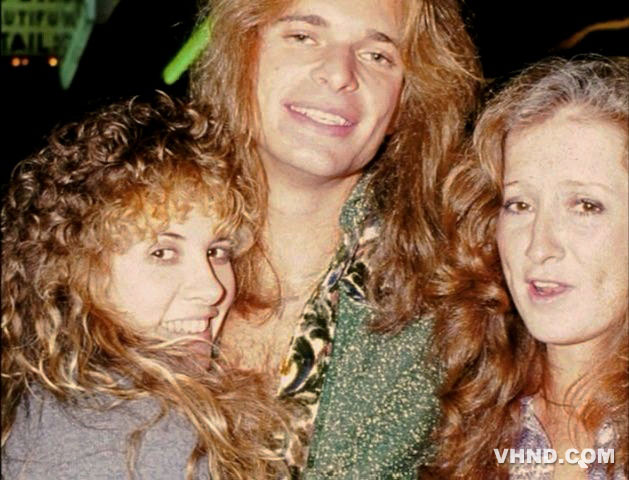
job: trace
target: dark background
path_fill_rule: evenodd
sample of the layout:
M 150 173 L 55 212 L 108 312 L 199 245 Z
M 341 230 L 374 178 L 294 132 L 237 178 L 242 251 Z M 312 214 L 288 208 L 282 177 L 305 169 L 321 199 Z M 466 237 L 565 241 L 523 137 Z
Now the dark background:
M 183 43 L 193 27 L 198 0 L 121 0 L 108 21 L 94 27 L 71 87 L 63 91 L 59 85 L 57 69 L 49 67 L 43 57 L 32 57 L 29 67 L 10 67 L 9 57 L 2 57 L 2 111 L 3 151 L 1 159 L 2 183 L 6 182 L 15 163 L 41 146 L 45 135 L 54 125 L 79 118 L 81 113 L 119 98 L 149 92 L 157 88 L 177 96 L 185 95 L 187 84 L 186 74 L 174 85 L 165 85 L 161 79 L 161 71 Z M 602 21 L 629 17 L 629 2 L 605 0 L 578 2 L 571 0 L 517 0 L 465 0 L 464 12 L 470 31 L 477 45 L 485 73 L 489 78 L 506 77 L 527 64 L 551 54 L 570 56 L 578 53 L 595 52 L 610 55 L 629 55 L 629 30 L 593 32 L 571 50 L 556 50 L 559 43 L 588 25 Z

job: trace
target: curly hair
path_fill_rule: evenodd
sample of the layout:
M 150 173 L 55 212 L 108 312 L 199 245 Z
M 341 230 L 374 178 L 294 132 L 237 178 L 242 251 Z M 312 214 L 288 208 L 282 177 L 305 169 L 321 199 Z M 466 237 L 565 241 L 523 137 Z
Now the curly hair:
M 443 239 L 438 208 L 441 183 L 446 172 L 457 159 L 469 113 L 474 109 L 481 76 L 475 49 L 463 22 L 457 0 L 415 0 L 400 2 L 403 21 L 401 47 L 405 73 L 399 108 L 392 134 L 387 138 L 374 163 L 371 185 L 378 199 L 378 212 L 384 220 L 378 246 L 373 255 L 374 268 L 368 282 L 370 296 L 381 312 L 371 327 L 380 332 L 397 332 L 427 308 L 426 278 L 432 273 L 437 262 L 438 245 Z M 265 210 L 267 194 L 264 173 L 256 151 L 254 134 L 258 120 L 254 81 L 256 74 L 261 31 L 292 4 L 286 0 L 267 0 L 256 2 L 244 0 L 219 0 L 209 2 L 201 17 L 209 15 L 213 22 L 211 43 L 192 69 L 190 95 L 214 117 L 224 123 L 225 142 L 231 144 L 233 161 L 251 178 L 257 180 L 258 192 L 252 199 Z
M 183 364 L 190 354 L 185 342 L 168 342 L 137 333 L 109 308 L 99 286 L 108 277 L 110 256 L 136 239 L 153 234 L 172 220 L 181 219 L 194 207 L 215 217 L 224 234 L 241 240 L 241 255 L 234 260 L 241 303 L 246 303 L 254 286 L 253 263 L 244 252 L 252 243 L 259 213 L 244 202 L 249 183 L 236 174 L 214 140 L 218 127 L 190 106 L 160 93 L 153 103 L 133 99 L 115 104 L 89 115 L 83 120 L 54 130 L 45 149 L 16 166 L 1 212 L 2 250 L 2 446 L 9 438 L 18 404 L 33 384 L 41 385 L 62 401 L 87 399 L 98 394 L 107 394 L 120 401 L 150 396 L 159 402 L 162 416 L 174 410 L 189 421 L 198 438 L 189 458 L 185 478 L 193 478 L 199 461 L 206 456 L 212 479 L 274 478 L 284 468 L 274 452 L 277 432 L 283 430 L 284 418 L 264 378 L 213 362 L 209 371 L 192 371 Z M 127 452 L 128 469 L 132 473 L 142 434 L 150 424 L 131 434 Z
M 629 58 L 609 59 L 595 55 L 568 60 L 552 58 L 527 68 L 489 101 L 477 123 L 469 157 L 450 172 L 444 187 L 446 231 L 451 239 L 446 261 L 441 265 L 434 286 L 443 300 L 434 332 L 436 350 L 445 370 L 445 380 L 440 393 L 444 419 L 438 436 L 439 450 L 433 477 L 463 479 L 508 478 L 508 466 L 497 464 L 492 449 L 512 448 L 521 428 L 520 403 L 522 397 L 545 391 L 550 378 L 545 345 L 532 337 L 512 304 L 503 278 L 496 241 L 496 223 L 501 205 L 504 145 L 508 134 L 543 122 L 565 108 L 577 107 L 580 118 L 613 123 L 626 133 L 629 120 Z M 610 329 L 604 351 L 597 354 L 599 360 L 595 373 L 582 378 L 568 390 L 566 402 L 580 407 L 570 420 L 572 426 L 579 422 L 593 436 L 605 421 L 611 421 L 620 439 L 615 450 L 616 468 L 627 470 L 629 466 L 627 447 L 628 429 L 629 343 L 626 314 L 621 328 Z

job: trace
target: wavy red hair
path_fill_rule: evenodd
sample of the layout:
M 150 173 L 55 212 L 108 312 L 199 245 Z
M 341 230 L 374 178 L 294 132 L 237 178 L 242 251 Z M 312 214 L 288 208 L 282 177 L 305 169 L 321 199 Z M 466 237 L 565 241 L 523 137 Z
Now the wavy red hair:
M 520 430 L 520 398 L 545 390 L 550 378 L 545 346 L 531 336 L 511 302 L 502 275 L 495 237 L 497 216 L 501 207 L 504 143 L 510 132 L 540 123 L 564 107 L 577 106 L 585 118 L 611 122 L 628 131 L 629 58 L 588 57 L 572 60 L 550 59 L 530 67 L 510 82 L 488 103 L 476 126 L 471 151 L 466 161 L 452 170 L 445 183 L 444 196 L 446 202 L 444 222 L 451 242 L 433 286 L 442 303 L 435 329 L 435 347 L 445 372 L 441 393 L 443 419 L 438 436 L 438 454 L 435 466 L 428 478 L 477 480 L 508 478 L 507 464 L 498 465 L 492 450 L 512 447 Z M 629 464 L 628 451 L 629 343 L 626 313 L 621 325 L 610 331 L 605 351 L 599 352 L 595 373 L 580 380 L 569 389 L 566 403 L 579 407 L 571 422 L 577 422 L 593 437 L 604 421 L 611 421 L 618 436 L 615 454 L 615 468 L 628 474 Z

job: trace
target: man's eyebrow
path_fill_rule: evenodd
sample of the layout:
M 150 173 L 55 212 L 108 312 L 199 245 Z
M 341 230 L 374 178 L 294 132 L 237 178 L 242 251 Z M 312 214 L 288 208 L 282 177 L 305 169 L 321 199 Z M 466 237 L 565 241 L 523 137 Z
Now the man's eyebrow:
M 328 21 L 321 16 L 312 14 L 310 15 L 304 15 L 294 14 L 284 16 L 278 19 L 276 23 L 283 22 L 302 22 L 307 23 L 313 26 L 324 27 L 328 27 L 329 25 Z M 398 41 L 392 38 L 388 35 L 380 31 L 373 29 L 367 29 L 367 38 L 380 42 L 391 44 L 398 48 Z
M 328 27 L 329 23 L 322 17 L 318 15 L 287 15 L 278 19 L 277 22 L 302 22 L 307 23 L 314 26 Z
M 397 47 L 399 43 L 397 41 L 386 34 L 380 31 L 372 29 L 367 29 L 367 38 L 369 38 L 376 41 L 385 43 L 389 43 Z

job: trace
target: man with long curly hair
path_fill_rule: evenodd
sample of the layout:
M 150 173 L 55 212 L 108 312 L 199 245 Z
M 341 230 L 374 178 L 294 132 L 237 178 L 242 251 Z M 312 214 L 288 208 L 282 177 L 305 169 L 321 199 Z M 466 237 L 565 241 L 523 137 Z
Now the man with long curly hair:
M 191 95 L 223 129 L 220 141 L 231 150 L 231 159 L 245 178 L 255 180 L 248 200 L 262 209 L 259 225 L 264 254 L 258 270 L 265 292 L 278 292 L 279 301 L 271 311 L 229 318 L 220 337 L 223 352 L 245 365 L 270 370 L 276 377 L 279 396 L 298 406 L 301 412 L 294 426 L 296 437 L 287 448 L 287 459 L 295 474 L 308 478 L 413 478 L 414 465 L 426 461 L 438 407 L 433 394 L 438 374 L 424 359 L 430 328 L 430 302 L 424 288 L 435 264 L 440 241 L 438 188 L 442 174 L 456 158 L 468 111 L 474 106 L 479 74 L 474 48 L 464 26 L 456 0 L 437 1 L 315 0 L 281 1 L 219 0 L 210 2 L 201 18 L 211 18 L 212 32 L 209 46 L 193 67 Z

